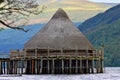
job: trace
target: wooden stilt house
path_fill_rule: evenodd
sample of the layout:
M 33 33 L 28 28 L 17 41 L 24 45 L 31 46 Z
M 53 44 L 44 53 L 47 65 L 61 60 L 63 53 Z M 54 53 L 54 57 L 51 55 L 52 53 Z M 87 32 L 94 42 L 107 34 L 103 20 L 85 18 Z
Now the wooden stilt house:
M 19 73 L 24 74 L 22 73 L 31 74 L 74 74 L 93 73 L 102 73 L 103 71 L 103 49 L 99 50 L 95 50 L 91 43 L 88 40 L 78 29 L 78 28 L 74 26 L 74 25 L 69 18 L 65 12 L 61 8 L 57 10 L 57 11 L 46 25 L 35 35 L 24 45 L 24 47 L 23 51 L 15 50 L 17 51 L 11 51 L 9 66 L 9 73 L 11 73 L 15 74 Z

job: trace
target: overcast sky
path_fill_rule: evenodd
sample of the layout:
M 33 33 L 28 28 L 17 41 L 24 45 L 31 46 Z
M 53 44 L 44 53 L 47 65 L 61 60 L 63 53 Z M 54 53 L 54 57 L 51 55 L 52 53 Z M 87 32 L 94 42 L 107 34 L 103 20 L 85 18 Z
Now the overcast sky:
M 113 3 L 120 3 L 120 0 L 90 0 L 88 1 L 100 2 Z

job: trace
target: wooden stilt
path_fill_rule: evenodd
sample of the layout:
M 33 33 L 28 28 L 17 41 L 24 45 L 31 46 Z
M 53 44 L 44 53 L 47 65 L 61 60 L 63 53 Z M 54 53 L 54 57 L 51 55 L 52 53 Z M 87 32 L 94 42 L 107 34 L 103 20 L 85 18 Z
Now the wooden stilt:
M 52 61 L 52 74 L 54 74 L 55 70 L 54 58 Z
M 11 72 L 8 73 L 12 74 L 13 72 L 13 67 L 12 69 L 13 63 L 12 65 L 12 60 L 10 60 L 10 67 L 9 71 Z
M 10 61 L 7 61 L 7 74 L 10 74 L 10 69 L 9 71 L 10 67 Z
M 48 72 L 46 73 L 50 73 L 50 64 L 48 59 L 47 62 L 47 66 Z
M 80 71 L 81 75 L 83 73 L 82 66 L 83 68 L 82 62 L 82 58 L 80 58 Z
M 72 71 L 71 72 L 71 67 L 72 63 L 70 62 L 72 62 L 70 58 L 69 61 L 69 67 L 70 75 Z
M 38 64 L 37 67 L 38 67 L 37 74 L 40 74 L 40 59 L 38 59 L 37 64 Z
M 43 60 L 41 56 L 40 68 L 40 72 L 42 75 L 43 64 Z
M 37 74 L 37 69 L 38 71 L 37 64 L 38 66 L 37 61 L 37 59 L 35 59 L 35 65 L 34 65 L 35 67 L 34 71 L 35 69 L 35 74 Z
M 88 50 L 86 50 L 86 73 L 88 73 L 88 67 L 89 69 L 88 62 Z
M 62 58 L 62 72 L 64 75 L 64 60 Z
M 23 69 L 24 67 L 23 60 L 21 60 L 21 74 L 23 74 Z
M 91 71 L 91 73 L 94 73 L 94 57 L 92 60 Z
M 0 74 L 3 74 L 2 69 L 2 61 L 0 59 Z
M 32 59 L 32 74 L 36 73 L 35 72 L 35 61 L 36 60 Z
M 103 73 L 103 69 L 104 65 L 103 62 L 104 50 L 104 46 L 102 46 L 101 50 L 100 63 L 101 67 L 100 68 L 100 73 Z
M 17 70 L 18 64 L 17 66 L 17 61 L 14 61 L 14 74 L 17 74 Z
M 3 69 L 5 75 L 5 60 L 3 63 Z
M 75 71 L 77 75 L 78 73 L 78 60 L 76 60 L 76 71 Z

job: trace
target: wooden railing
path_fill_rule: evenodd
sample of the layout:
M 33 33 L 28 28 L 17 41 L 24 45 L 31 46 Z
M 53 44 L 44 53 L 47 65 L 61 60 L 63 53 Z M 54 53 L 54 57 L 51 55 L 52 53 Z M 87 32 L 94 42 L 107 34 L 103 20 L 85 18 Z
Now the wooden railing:
M 61 51 L 57 52 L 59 51 L 55 52 L 47 52 L 47 51 L 43 53 L 39 52 L 41 51 L 37 52 L 39 51 L 34 51 L 28 52 L 24 50 L 25 51 L 21 51 L 17 50 L 15 51 L 11 51 L 10 58 L 11 59 L 17 59 L 30 58 L 34 58 L 47 57 L 98 57 L 103 58 L 103 54 L 101 50 L 95 51 L 91 53 L 87 52 L 89 51 L 83 52 L 79 52 L 81 51 L 76 52 L 72 52 L 74 51 L 70 52 L 63 52 L 65 51 L 59 52 Z

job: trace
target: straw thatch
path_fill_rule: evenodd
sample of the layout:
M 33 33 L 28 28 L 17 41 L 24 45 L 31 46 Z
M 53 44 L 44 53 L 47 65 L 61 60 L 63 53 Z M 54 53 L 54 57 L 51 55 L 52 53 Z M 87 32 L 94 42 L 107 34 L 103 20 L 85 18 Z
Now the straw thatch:
M 75 50 L 76 48 L 80 50 L 86 50 L 86 49 L 90 50 L 94 50 L 93 46 L 91 44 L 84 35 L 80 32 L 78 28 L 74 26 L 74 25 L 69 18 L 65 12 L 60 8 L 59 10 L 58 8 L 58 10 L 51 19 L 45 26 L 43 29 L 42 29 L 25 44 L 24 48 L 27 49 L 36 49 L 34 48 L 43 49 L 54 49 L 56 50 L 63 49 L 70 50 L 68 49 L 72 50 Z

